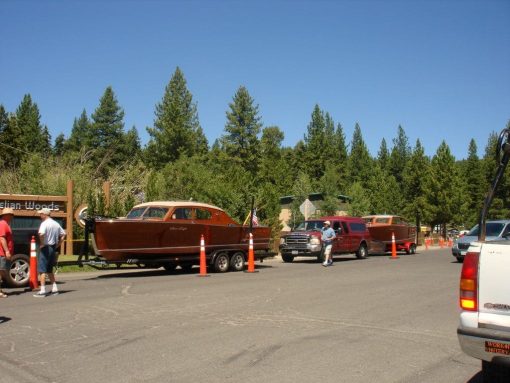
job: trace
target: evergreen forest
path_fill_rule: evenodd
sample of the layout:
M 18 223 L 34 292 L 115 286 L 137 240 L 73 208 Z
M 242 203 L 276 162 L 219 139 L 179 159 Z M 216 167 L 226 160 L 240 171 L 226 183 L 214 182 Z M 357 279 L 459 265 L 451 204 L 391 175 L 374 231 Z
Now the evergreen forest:
M 74 180 L 74 197 L 76 204 L 88 203 L 90 213 L 108 216 L 122 216 L 137 202 L 156 200 L 194 200 L 214 204 L 224 209 L 239 222 L 244 222 L 254 197 L 258 219 L 264 224 L 272 226 L 275 233 L 279 233 L 280 196 L 293 196 L 292 214 L 294 223 L 303 220 L 298 206 L 312 193 L 322 193 L 321 214 L 333 214 L 338 208 L 338 195 L 350 197 L 349 214 L 358 216 L 368 214 L 398 214 L 418 225 L 469 228 L 478 221 L 481 204 L 496 170 L 496 146 L 499 132 L 489 132 L 486 143 L 470 142 L 465 159 L 457 160 L 451 153 L 448 143 L 443 141 L 432 156 L 427 156 L 419 139 L 411 144 L 402 126 L 398 126 L 391 143 L 383 139 L 376 155 L 371 155 L 364 141 L 361 126 L 356 123 L 351 139 L 345 138 L 343 126 L 318 105 L 311 106 L 310 120 L 303 138 L 293 147 L 283 147 L 284 133 L 278 126 L 263 126 L 257 103 L 243 85 L 238 88 L 227 107 L 223 134 L 210 144 L 205 136 L 198 117 L 198 108 L 182 71 L 177 67 L 155 109 L 153 125 L 146 128 L 149 138 L 147 144 L 142 146 L 135 126 L 128 128 L 123 124 L 124 112 L 111 86 L 105 89 L 96 109 L 90 113 L 85 110 L 75 118 L 69 137 L 62 134 L 52 139 L 46 126 L 42 125 L 40 110 L 30 94 L 26 94 L 15 111 L 7 111 L 0 103 L 0 193 L 65 195 L 67 179 Z M 510 180 L 508 169 L 490 210 L 489 219 L 510 218 Z M 106 180 L 111 182 L 111 203 L 106 207 L 101 187 Z

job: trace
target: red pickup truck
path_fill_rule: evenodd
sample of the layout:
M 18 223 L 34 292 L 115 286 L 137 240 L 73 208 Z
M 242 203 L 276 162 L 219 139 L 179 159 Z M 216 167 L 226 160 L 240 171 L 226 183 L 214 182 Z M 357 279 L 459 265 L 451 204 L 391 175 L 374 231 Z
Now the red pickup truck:
M 303 222 L 299 225 L 291 233 L 281 236 L 279 249 L 282 258 L 284 262 L 292 262 L 295 257 L 316 257 L 318 261 L 323 262 L 322 255 L 323 245 L 321 239 L 321 231 L 324 221 L 330 221 L 332 227 L 336 234 L 336 238 L 333 242 L 332 255 L 355 253 L 357 258 L 366 258 L 371 244 L 371 237 L 364 220 L 358 217 L 338 216 L 328 216 L 309 220 Z

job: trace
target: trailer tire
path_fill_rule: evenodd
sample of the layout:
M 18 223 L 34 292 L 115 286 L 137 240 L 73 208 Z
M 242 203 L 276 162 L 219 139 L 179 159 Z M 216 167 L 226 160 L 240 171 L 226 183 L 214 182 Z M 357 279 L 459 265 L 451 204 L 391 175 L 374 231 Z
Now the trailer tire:
M 243 271 L 245 266 L 245 256 L 243 252 L 239 251 L 234 253 L 230 259 L 230 266 L 231 270 L 236 272 L 241 271 Z
M 165 263 L 163 266 L 163 267 L 167 272 L 171 272 L 175 270 L 177 266 L 176 264 L 172 263 Z
M 193 264 L 189 263 L 183 263 L 185 264 L 180 264 L 180 266 L 182 270 L 183 271 L 188 273 L 189 271 L 190 273 L 193 267 Z
M 12 258 L 10 268 L 7 274 L 6 282 L 9 286 L 17 288 L 22 287 L 28 286 L 30 275 L 30 257 L 24 254 L 15 254 Z
M 214 270 L 219 273 L 223 273 L 228 271 L 230 266 L 230 262 L 229 257 L 227 252 L 221 252 L 219 253 L 218 253 L 214 260 Z
M 409 250 L 408 254 L 416 254 L 416 244 L 412 243 L 414 244 L 412 244 L 409 246 Z

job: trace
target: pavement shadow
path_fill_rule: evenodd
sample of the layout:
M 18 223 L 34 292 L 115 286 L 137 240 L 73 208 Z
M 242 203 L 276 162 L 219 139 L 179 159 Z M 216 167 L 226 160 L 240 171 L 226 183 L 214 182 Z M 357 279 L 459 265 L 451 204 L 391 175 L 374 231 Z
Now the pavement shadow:
M 0 324 L 6 323 L 7 322 L 11 320 L 11 318 L 2 316 L 0 316 Z
M 309 259 L 295 259 L 291 262 L 284 262 L 283 260 L 279 263 L 283 263 L 304 264 L 308 264 L 319 265 L 322 263 L 313 258 Z M 346 258 L 337 257 L 333 257 L 334 264 L 335 263 L 345 262 L 356 261 L 361 261 L 364 259 L 359 259 L 355 257 L 350 258 L 344 257 Z
M 178 268 L 174 270 L 156 269 L 137 269 L 130 272 L 125 271 L 117 273 L 113 272 L 106 274 L 100 275 L 96 275 L 85 279 L 89 280 L 100 279 L 128 278 L 153 277 L 165 277 L 173 275 L 175 276 L 184 275 L 198 275 L 200 272 L 200 267 L 196 266 L 190 269 L 186 268 L 182 269 Z M 256 270 L 269 269 L 274 267 L 267 264 L 259 264 L 254 265 Z M 207 272 L 209 274 L 221 274 L 240 273 L 238 272 L 230 271 L 226 273 L 220 273 L 212 272 L 209 268 Z M 247 268 L 245 266 L 245 271 Z
M 483 381 L 482 372 L 480 371 L 467 381 L 466 383 L 483 383 Z

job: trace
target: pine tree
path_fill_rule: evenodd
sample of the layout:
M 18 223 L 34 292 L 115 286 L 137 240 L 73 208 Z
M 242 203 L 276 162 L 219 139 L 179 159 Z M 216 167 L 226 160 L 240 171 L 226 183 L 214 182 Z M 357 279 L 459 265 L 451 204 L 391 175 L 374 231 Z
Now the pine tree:
M 260 143 L 258 137 L 262 126 L 258 112 L 258 105 L 255 105 L 253 99 L 246 88 L 241 86 L 233 97 L 233 102 L 229 104 L 230 110 L 226 112 L 227 121 L 225 127 L 225 134 L 221 137 L 222 148 L 232 159 L 239 164 L 253 176 L 257 173 L 260 156 Z
M 454 157 L 451 153 L 448 145 L 443 141 L 437 150 L 431 162 L 431 174 L 428 178 L 427 191 L 428 201 L 431 207 L 431 221 L 433 226 L 441 224 L 443 228 L 443 235 L 446 236 L 446 225 L 450 223 L 455 224 L 460 218 L 457 214 L 460 209 L 463 200 L 461 184 Z
M 404 215 L 410 220 L 414 220 L 417 228 L 421 228 L 422 222 L 427 222 L 430 218 L 430 214 L 431 208 L 428 204 L 426 186 L 429 181 L 430 173 L 430 160 L 426 155 L 419 139 L 418 139 L 410 158 L 407 162 L 403 172 L 404 199 L 405 203 L 403 209 Z
M 156 169 L 161 169 L 166 163 L 175 161 L 181 156 L 189 156 L 206 154 L 208 150 L 208 144 L 199 122 L 196 104 L 193 101 L 192 95 L 189 91 L 182 71 L 177 67 L 169 83 L 166 87 L 162 101 L 156 105 L 154 127 L 148 127 L 147 131 L 151 137 L 147 145 L 145 156 L 150 166 Z
M 350 187 L 348 191 L 349 195 L 351 198 L 351 202 L 348 209 L 348 214 L 352 216 L 362 216 L 366 215 L 370 213 L 370 200 L 368 192 L 364 186 L 359 182 L 354 182 Z
M 482 164 L 477 153 L 477 146 L 475 141 L 473 138 L 470 142 L 468 150 L 468 156 L 463 167 L 463 179 L 465 182 L 467 205 L 464 226 L 469 228 L 478 223 L 480 212 L 483 204 L 484 198 L 489 186 L 486 181 L 483 172 Z
M 334 135 L 334 145 L 335 151 L 333 155 L 334 161 L 338 174 L 338 187 L 340 192 L 345 192 L 348 182 L 347 178 L 348 170 L 348 155 L 345 137 L 342 125 L 338 122 Z
M 290 188 L 292 183 L 291 178 L 292 173 L 290 171 L 288 164 L 283 158 L 281 145 L 284 138 L 284 133 L 276 126 L 263 128 L 260 144 L 260 154 L 261 152 L 260 166 L 258 176 L 259 184 L 263 184 L 267 183 L 271 184 L 273 188 L 283 193 Z
M 123 119 L 124 115 L 124 111 L 119 105 L 111 86 L 108 86 L 100 100 L 100 104 L 92 115 L 91 133 L 90 138 L 91 147 L 96 149 L 93 159 L 94 165 L 99 168 L 100 173 L 105 177 L 110 169 L 121 164 L 125 161 L 130 158 L 130 154 L 123 151 L 124 131 L 123 133 L 124 124 Z
M 79 118 L 75 118 L 73 124 L 72 130 L 69 138 L 65 144 L 65 151 L 78 152 L 83 151 L 87 151 L 93 148 L 92 140 L 93 134 L 91 123 L 88 117 L 85 109 L 84 108 Z
M 53 153 L 57 156 L 60 157 L 63 155 L 65 146 L 65 142 L 66 142 L 63 132 L 56 137 L 55 142 L 53 149 Z
M 389 164 L 391 173 L 395 178 L 400 185 L 403 177 L 402 173 L 410 156 L 411 150 L 408 141 L 408 139 L 403 128 L 399 124 L 397 136 L 393 141 L 393 147 L 391 151 Z
M 390 157 L 390 153 L 387 147 L 387 143 L 384 137 L 381 142 L 379 151 L 378 152 L 377 162 L 378 162 L 380 167 L 384 172 L 388 172 L 389 174 Z
M 326 122 L 324 113 L 317 104 L 315 106 L 311 116 L 311 121 L 308 125 L 307 129 L 307 133 L 304 137 L 305 149 L 305 156 L 304 158 L 305 168 L 311 180 L 317 180 L 321 178 L 325 169 L 325 159 L 324 152 L 329 150 L 325 148 L 326 138 Z
M 364 186 L 366 186 L 371 175 L 372 159 L 365 143 L 363 139 L 361 129 L 358 123 L 356 123 L 351 144 L 351 149 L 348 162 L 348 177 L 351 183 L 359 182 Z
M 26 94 L 16 111 L 16 118 L 18 127 L 23 133 L 23 146 L 18 149 L 20 149 L 27 153 L 37 153 L 47 155 L 51 152 L 50 137 L 47 128 L 42 126 L 40 122 L 40 113 L 37 104 L 33 103 L 30 95 Z
M 4 169 L 15 169 L 19 167 L 23 159 L 27 157 L 27 153 L 25 150 L 24 134 L 20 128 L 15 114 L 9 114 L 5 122 L 5 115 L 1 118 L 4 120 L 0 140 L 1 161 Z

